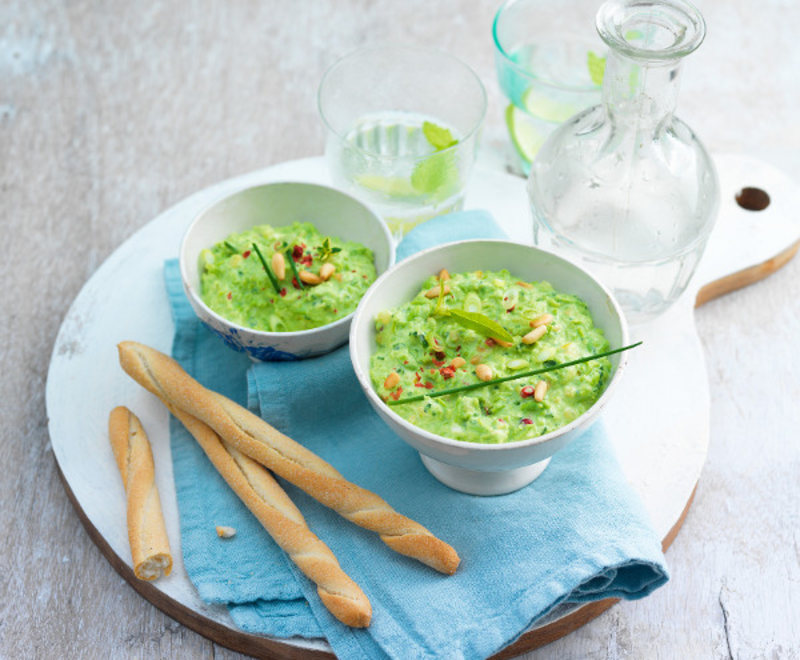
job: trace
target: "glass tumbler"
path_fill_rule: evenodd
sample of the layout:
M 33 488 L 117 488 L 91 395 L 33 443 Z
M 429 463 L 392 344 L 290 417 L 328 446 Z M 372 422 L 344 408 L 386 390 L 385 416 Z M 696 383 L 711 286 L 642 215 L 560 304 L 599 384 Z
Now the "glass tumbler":
M 464 63 L 446 53 L 434 49 L 400 46 L 377 46 L 363 49 L 346 56 L 333 64 L 323 77 L 318 92 L 319 111 L 327 130 L 325 154 L 334 185 L 367 203 L 385 220 L 396 242 L 417 225 L 433 217 L 462 209 L 467 184 L 475 162 L 487 104 L 486 92 L 478 76 Z
M 496 13 L 493 25 L 493 36 L 496 71 L 500 88 L 506 99 L 505 119 L 510 139 L 519 158 L 519 165 L 525 176 L 529 173 L 532 160 L 548 135 L 565 120 L 583 110 L 600 102 L 607 48 L 597 35 L 593 24 L 598 5 L 595 0 L 507 0 Z

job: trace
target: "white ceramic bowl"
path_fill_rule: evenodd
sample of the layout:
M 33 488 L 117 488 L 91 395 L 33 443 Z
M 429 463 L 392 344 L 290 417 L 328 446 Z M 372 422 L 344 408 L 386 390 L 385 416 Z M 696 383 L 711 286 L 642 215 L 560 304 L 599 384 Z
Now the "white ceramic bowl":
M 373 211 L 351 196 L 332 188 L 308 183 L 283 182 L 265 184 L 244 189 L 216 202 L 198 215 L 188 228 L 181 243 L 179 261 L 184 290 L 195 312 L 201 321 L 231 347 L 247 352 L 251 359 L 265 361 L 288 360 L 316 356 L 330 351 L 346 343 L 353 314 L 318 328 L 292 332 L 270 332 L 254 330 L 232 323 L 210 309 L 201 299 L 199 255 L 203 249 L 208 248 L 235 232 L 241 232 L 259 224 L 282 226 L 299 221 L 310 221 L 322 234 L 359 242 L 373 251 L 377 274 L 381 276 L 394 262 L 394 245 L 387 227 Z
M 373 389 L 369 375 L 370 358 L 375 349 L 375 317 L 378 312 L 400 306 L 415 296 L 426 278 L 444 268 L 453 273 L 477 270 L 499 270 L 504 268 L 520 279 L 530 281 L 547 280 L 559 291 L 576 295 L 586 302 L 597 326 L 603 329 L 612 349 L 628 345 L 628 328 L 620 307 L 608 290 L 579 266 L 561 257 L 531 246 L 505 241 L 480 240 L 452 243 L 420 252 L 396 265 L 377 280 L 361 300 L 351 325 L 350 354 L 356 375 L 371 404 L 393 431 L 420 453 L 424 465 L 440 481 L 457 490 L 478 495 L 496 495 L 512 492 L 530 483 L 543 472 L 552 455 L 585 432 L 596 419 L 615 390 L 626 363 L 627 351 L 611 356 L 612 371 L 604 392 L 595 404 L 580 417 L 562 428 L 533 439 L 499 445 L 471 443 L 440 436 L 410 424 L 385 404 Z

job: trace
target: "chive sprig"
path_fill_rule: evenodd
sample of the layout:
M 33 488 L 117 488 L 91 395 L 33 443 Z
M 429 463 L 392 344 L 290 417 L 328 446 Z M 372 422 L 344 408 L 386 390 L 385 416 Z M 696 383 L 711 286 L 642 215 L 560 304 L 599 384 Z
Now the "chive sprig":
M 286 250 L 286 257 L 288 261 L 293 272 L 294 276 L 299 288 L 302 290 L 304 287 L 299 275 L 299 273 L 292 254 L 292 249 L 291 247 Z
M 632 349 L 642 344 L 641 341 L 623 347 L 561 363 L 497 378 L 485 381 L 439 390 L 429 390 L 425 394 L 408 397 L 396 400 L 390 400 L 385 403 L 391 406 L 424 400 L 428 398 L 435 398 L 461 392 L 468 391 L 519 379 L 554 371 L 606 357 Z
M 277 279 L 275 275 L 262 254 L 257 244 L 254 241 L 252 244 L 253 249 L 256 253 L 268 277 L 269 278 L 276 293 L 280 294 L 280 287 Z

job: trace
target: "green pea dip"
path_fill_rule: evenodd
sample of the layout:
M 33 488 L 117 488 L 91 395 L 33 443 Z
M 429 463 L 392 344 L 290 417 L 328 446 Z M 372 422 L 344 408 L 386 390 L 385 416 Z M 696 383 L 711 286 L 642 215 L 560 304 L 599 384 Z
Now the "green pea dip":
M 444 307 L 479 313 L 498 323 L 514 337 L 512 346 L 504 346 L 485 334 L 463 326 L 450 316 L 435 313 L 438 301 L 434 293 L 440 286 L 437 275 L 426 280 L 419 294 L 401 307 L 379 313 L 375 321 L 377 348 L 370 362 L 370 376 L 375 390 L 385 401 L 480 382 L 476 372 L 480 364 L 491 368 L 492 379 L 561 363 L 609 350 L 609 344 L 601 329 L 595 327 L 587 305 L 577 297 L 557 291 L 546 281 L 523 283 L 505 270 L 495 272 L 472 272 L 451 275 L 446 283 L 451 291 L 443 299 Z M 489 385 L 469 391 L 392 406 L 392 410 L 414 425 L 441 436 L 474 443 L 501 444 L 538 437 L 566 425 L 590 408 L 603 392 L 612 368 L 607 357 L 528 378 Z M 545 334 L 531 344 L 522 339 L 532 331 L 532 321 L 541 323 L 547 319 Z M 538 380 L 547 382 L 547 390 L 541 402 L 533 396 Z
M 265 224 L 230 236 L 201 253 L 201 295 L 204 302 L 219 315 L 240 326 L 267 332 L 291 332 L 317 328 L 342 318 L 354 311 L 364 293 L 377 277 L 372 251 L 360 243 L 324 236 L 309 222 L 297 222 L 287 226 L 275 227 Z M 335 269 L 332 276 L 318 284 L 305 284 L 298 282 L 287 256 L 287 249 L 298 272 L 303 271 L 319 276 L 322 264 L 331 264 Z M 253 246 L 254 242 L 271 271 L 273 254 L 284 254 L 285 276 L 277 281 L 277 292 Z

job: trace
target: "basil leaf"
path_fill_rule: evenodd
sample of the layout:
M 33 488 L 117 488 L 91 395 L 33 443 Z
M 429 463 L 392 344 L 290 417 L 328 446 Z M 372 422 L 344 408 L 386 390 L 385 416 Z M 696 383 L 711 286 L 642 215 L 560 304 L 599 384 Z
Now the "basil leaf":
M 450 308 L 448 310 L 449 316 L 463 326 L 487 337 L 507 342 L 514 342 L 513 336 L 500 325 L 482 313 Z

